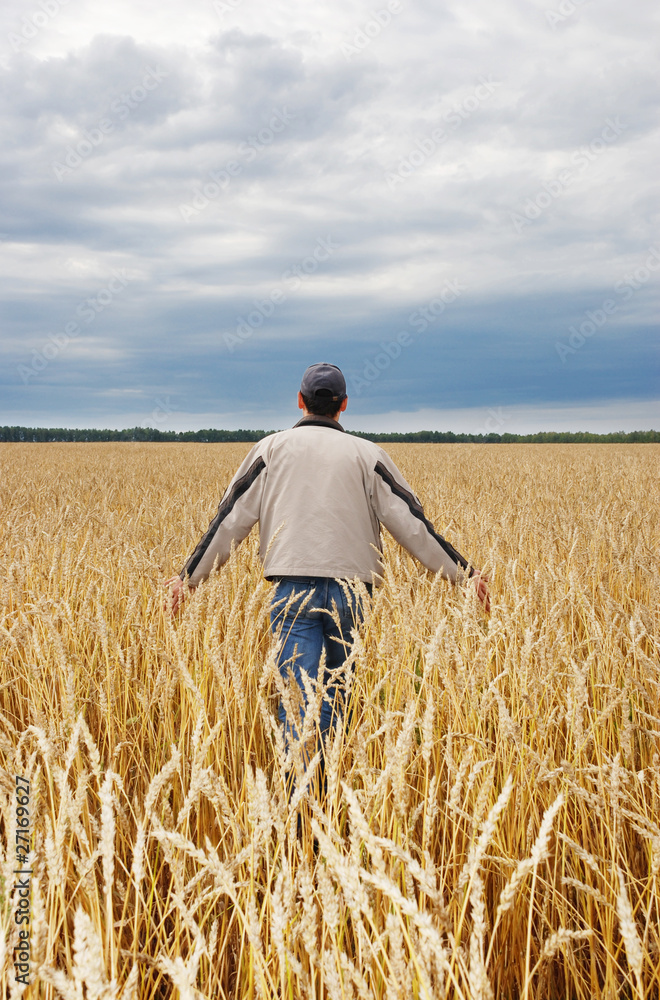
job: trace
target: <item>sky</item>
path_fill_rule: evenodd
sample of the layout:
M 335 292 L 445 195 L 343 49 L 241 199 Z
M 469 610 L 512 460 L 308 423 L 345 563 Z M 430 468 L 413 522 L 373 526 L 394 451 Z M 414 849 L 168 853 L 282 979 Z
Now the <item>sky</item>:
M 658 314 L 660 264 L 658 73 L 659 7 L 651 0 L 625 5 L 610 0 L 486 0 L 293 3 L 255 0 L 4 0 L 0 13 L 0 282 L 0 424 L 51 427 L 285 428 L 299 419 L 296 396 L 305 367 L 320 360 L 340 365 L 350 398 L 341 422 L 347 429 L 493 431 L 660 429 Z

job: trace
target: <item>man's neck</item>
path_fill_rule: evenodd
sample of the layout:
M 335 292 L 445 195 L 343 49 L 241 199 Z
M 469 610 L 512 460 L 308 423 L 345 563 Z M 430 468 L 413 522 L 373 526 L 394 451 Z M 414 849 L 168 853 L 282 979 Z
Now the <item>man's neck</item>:
M 344 431 L 344 429 L 337 418 L 330 416 L 324 416 L 312 414 L 305 410 L 303 416 L 294 426 L 296 427 L 308 424 L 314 424 Z

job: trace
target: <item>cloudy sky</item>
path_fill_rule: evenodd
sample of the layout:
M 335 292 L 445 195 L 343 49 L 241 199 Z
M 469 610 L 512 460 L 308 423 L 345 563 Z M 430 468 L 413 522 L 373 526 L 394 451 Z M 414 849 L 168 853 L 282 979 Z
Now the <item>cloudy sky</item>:
M 381 3 L 242 0 L 4 0 L 0 13 L 1 212 L 0 424 L 83 427 L 286 428 L 298 418 L 295 398 L 303 368 L 316 360 L 337 363 L 347 376 L 349 403 L 343 422 L 347 428 L 493 430 L 660 428 L 658 334 L 660 231 L 658 224 L 658 5 L 651 0 L 624 5 L 614 0 L 385 0 Z

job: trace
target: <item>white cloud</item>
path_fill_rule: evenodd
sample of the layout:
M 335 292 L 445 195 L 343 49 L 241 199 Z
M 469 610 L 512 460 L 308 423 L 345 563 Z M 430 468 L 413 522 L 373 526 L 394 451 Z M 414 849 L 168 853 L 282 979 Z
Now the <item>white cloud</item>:
M 395 411 L 351 418 L 349 414 L 344 418 L 344 425 L 353 430 L 388 432 L 425 430 L 452 431 L 456 433 L 507 433 L 528 434 L 543 431 L 586 431 L 594 433 L 605 433 L 646 429 L 660 429 L 660 400 L 642 401 L 631 399 L 627 400 L 606 400 L 584 405 L 523 405 L 489 406 L 447 410 L 426 408 L 413 412 Z
M 330 234 L 342 248 L 277 315 L 277 325 L 265 327 L 249 364 L 272 363 L 274 345 L 307 341 L 313 353 L 327 351 L 335 328 L 344 348 L 361 322 L 375 349 L 384 335 L 375 325 L 430 300 L 446 280 L 456 278 L 467 287 L 460 304 L 479 318 L 471 333 L 500 339 L 512 314 L 530 341 L 546 336 L 552 344 L 646 254 L 655 241 L 655 179 L 659 149 L 654 2 L 643 0 L 626 9 L 610 0 L 579 3 L 558 21 L 546 15 L 554 0 L 449 3 L 403 0 L 389 19 L 373 12 L 389 6 L 334 0 L 303 6 L 290 0 L 202 0 L 193 7 L 176 0 L 122 0 L 110 6 L 49 0 L 48 9 L 10 0 L 0 10 L 0 121 L 8 138 L 0 151 L 1 229 L 0 270 L 6 279 L 4 351 L 21 364 L 17 340 L 34 347 L 46 327 L 56 329 L 116 265 L 136 276 L 121 307 L 104 315 L 104 337 L 116 340 L 117 353 L 134 352 L 133 376 L 148 397 L 163 389 L 163 372 L 156 383 L 148 360 L 156 326 L 162 324 L 159 353 L 175 375 L 187 363 L 186 344 L 208 342 L 220 390 L 243 385 L 250 406 L 259 403 L 242 360 L 222 354 L 222 337 L 254 299 L 277 285 L 285 268 L 304 257 L 319 236 Z M 638 346 L 650 335 L 658 289 L 655 275 L 579 362 L 589 366 L 573 401 L 624 393 L 616 387 L 612 346 L 630 333 Z M 519 373 L 519 392 L 551 402 L 567 395 L 555 365 L 548 363 L 532 388 L 518 347 L 510 362 Z M 71 382 L 95 383 L 105 359 L 90 352 L 87 362 L 63 376 L 60 405 L 67 408 Z M 417 347 L 418 385 L 422 384 L 444 335 L 439 328 Z M 489 364 L 463 332 L 464 358 L 474 367 L 473 401 Z M 630 357 L 626 393 L 638 366 L 640 395 L 648 395 L 648 356 Z M 118 419 L 126 420 L 120 370 L 114 372 Z M 557 317 L 538 320 L 534 301 L 556 304 Z M 197 402 L 210 413 L 214 399 L 208 386 Z M 356 338 L 354 365 L 371 352 Z M 287 116 L 285 128 L 269 129 L 274 113 Z

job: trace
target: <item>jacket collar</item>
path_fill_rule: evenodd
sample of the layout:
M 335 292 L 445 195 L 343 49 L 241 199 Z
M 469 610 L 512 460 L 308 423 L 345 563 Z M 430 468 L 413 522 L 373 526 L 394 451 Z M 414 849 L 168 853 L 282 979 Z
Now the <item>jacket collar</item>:
M 345 430 L 340 423 L 332 418 L 328 417 L 310 414 L 311 415 L 303 416 L 293 427 L 295 428 L 308 425 L 316 425 L 328 427 L 344 432 Z

